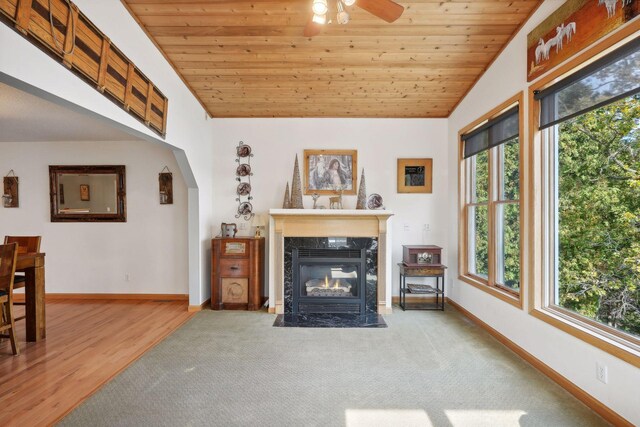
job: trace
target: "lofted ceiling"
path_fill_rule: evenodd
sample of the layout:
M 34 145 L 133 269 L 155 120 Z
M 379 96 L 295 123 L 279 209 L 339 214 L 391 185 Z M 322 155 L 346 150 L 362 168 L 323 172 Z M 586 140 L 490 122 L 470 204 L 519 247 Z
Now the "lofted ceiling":
M 303 30 L 311 16 L 311 0 L 122 0 L 213 117 L 447 117 L 519 27 L 542 1 L 538 0 L 397 0 L 406 10 L 396 22 L 389 24 L 355 6 L 347 8 L 352 20 L 346 25 L 330 24 L 324 26 L 320 35 L 312 38 L 303 37 Z

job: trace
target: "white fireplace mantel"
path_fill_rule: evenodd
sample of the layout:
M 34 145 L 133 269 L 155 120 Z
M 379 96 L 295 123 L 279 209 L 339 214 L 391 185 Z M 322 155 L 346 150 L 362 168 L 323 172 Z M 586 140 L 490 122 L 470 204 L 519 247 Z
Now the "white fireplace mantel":
M 369 237 L 378 239 L 378 288 L 377 306 L 379 314 L 391 314 L 391 247 L 392 249 L 389 222 L 393 212 L 385 210 L 330 210 L 322 209 L 318 210 L 292 209 L 270 209 L 269 237 L 269 312 L 281 314 L 284 312 L 284 237 Z

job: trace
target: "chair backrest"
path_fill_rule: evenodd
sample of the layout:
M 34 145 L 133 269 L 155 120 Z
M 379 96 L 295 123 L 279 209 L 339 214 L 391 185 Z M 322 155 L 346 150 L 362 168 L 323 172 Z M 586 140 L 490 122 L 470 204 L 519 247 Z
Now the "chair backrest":
M 11 294 L 13 286 L 14 277 L 17 261 L 18 247 L 17 243 L 10 243 L 12 244 L 0 245 L 0 289 L 5 289 Z
M 18 243 L 18 254 L 31 253 L 39 253 L 40 251 L 41 236 L 5 236 L 4 244 L 14 243 Z

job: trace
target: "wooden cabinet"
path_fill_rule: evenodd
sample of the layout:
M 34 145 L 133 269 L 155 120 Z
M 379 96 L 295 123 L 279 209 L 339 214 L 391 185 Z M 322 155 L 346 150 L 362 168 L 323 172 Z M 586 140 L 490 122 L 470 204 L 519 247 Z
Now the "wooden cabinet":
M 211 304 L 213 310 L 231 309 L 240 310 L 259 310 L 266 300 L 263 289 L 265 238 L 213 238 L 212 243 Z

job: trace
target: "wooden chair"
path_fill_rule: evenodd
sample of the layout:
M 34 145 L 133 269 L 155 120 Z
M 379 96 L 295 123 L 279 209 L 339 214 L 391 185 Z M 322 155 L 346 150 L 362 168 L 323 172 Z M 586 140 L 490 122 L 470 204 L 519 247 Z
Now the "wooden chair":
M 40 253 L 41 236 L 5 236 L 4 244 L 17 243 L 18 245 L 18 254 L 33 253 Z M 26 279 L 25 275 L 20 273 L 15 276 L 14 281 L 14 289 L 23 288 L 26 284 Z
M 17 243 L 18 245 L 18 254 L 33 253 L 40 253 L 41 236 L 5 236 L 4 244 Z M 26 287 L 26 277 L 24 273 L 18 273 L 14 275 L 14 280 L 13 289 L 18 289 Z M 12 304 L 23 306 L 27 304 L 24 302 L 15 302 Z M 21 316 L 14 319 L 16 321 L 23 320 L 27 316 Z
M 6 331 L 9 333 L 0 335 L 1 337 L 10 339 L 12 350 L 14 355 L 19 355 L 19 348 L 17 344 L 15 325 L 15 321 L 13 313 L 13 285 L 17 260 L 18 246 L 15 242 L 7 245 L 0 245 L 0 304 L 2 308 L 2 314 L 0 324 L 0 332 Z

